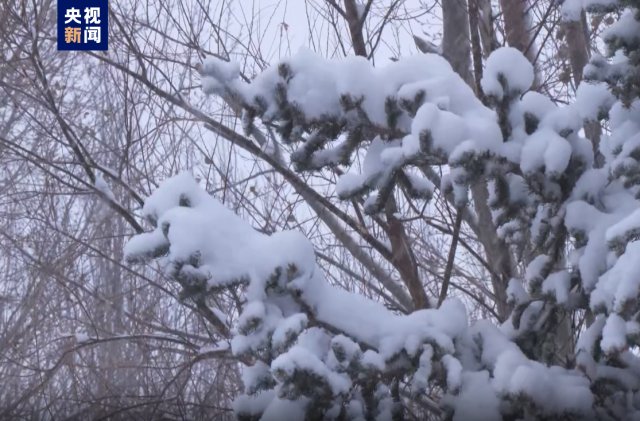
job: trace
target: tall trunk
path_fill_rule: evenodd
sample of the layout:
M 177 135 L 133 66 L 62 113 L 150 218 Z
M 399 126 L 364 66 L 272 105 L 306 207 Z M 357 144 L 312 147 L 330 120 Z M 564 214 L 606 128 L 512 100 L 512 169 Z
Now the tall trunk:
M 350 35 L 355 54 L 359 56 L 367 57 L 366 48 L 364 37 L 362 30 L 363 21 L 358 10 L 358 6 L 355 0 L 344 0 L 346 18 L 350 33 Z
M 485 27 L 483 30 L 485 22 L 482 18 L 482 13 L 480 7 L 480 0 L 469 0 L 469 21 L 471 48 L 474 74 L 475 89 L 480 99 L 484 102 L 484 94 L 481 86 L 481 82 L 483 74 L 483 64 L 482 60 L 483 56 L 483 46 L 482 41 L 483 37 L 482 32 L 488 32 Z M 485 39 L 491 35 L 484 34 Z M 489 17 L 489 22 L 491 22 L 491 17 Z
M 528 16 L 528 10 L 530 2 L 527 0 L 499 0 L 503 15 L 505 34 L 507 43 L 512 47 L 517 49 L 525 55 L 529 61 L 533 64 L 535 72 L 535 77 L 534 84 L 532 88 L 536 89 L 540 83 L 536 55 L 537 54 Z
M 473 87 L 473 83 L 470 58 L 471 54 L 471 47 L 469 27 L 469 18 L 466 0 L 443 0 L 442 4 L 443 22 L 443 32 L 442 49 L 444 57 L 447 59 L 453 68 L 469 85 Z
M 534 67 L 536 77 L 532 89 L 538 89 L 539 77 L 536 62 L 536 52 L 535 45 L 527 15 L 529 0 L 499 0 L 502 9 L 507 42 L 512 47 L 516 48 L 525 55 Z M 547 328 L 552 330 L 553 334 L 547 337 L 552 338 L 553 356 L 547 361 L 551 363 L 562 364 L 567 362 L 573 354 L 573 330 L 571 313 L 556 307 L 541 318 L 548 319 L 549 324 Z M 582 68 L 588 59 L 585 39 L 579 23 L 577 25 L 571 24 L 569 30 L 575 44 L 576 51 L 571 52 L 571 60 L 577 84 L 581 80 Z M 554 265 L 559 269 L 566 265 L 563 254 Z M 546 353 L 546 345 L 542 344 L 539 350 L 541 354 Z M 545 360 L 544 355 L 538 356 Z M 579 66 L 580 70 L 576 71 Z
M 527 16 L 528 0 L 500 0 L 500 4 L 503 14 L 505 33 L 507 42 L 510 46 L 519 50 L 528 58 L 530 62 L 535 64 L 535 50 L 531 36 L 530 25 Z
M 586 14 L 582 12 L 579 20 L 575 21 L 563 21 L 562 24 L 564 30 L 568 48 L 573 80 L 577 88 L 582 81 L 584 68 L 590 57 L 589 39 L 586 21 Z M 599 152 L 599 147 L 602 131 L 601 124 L 597 121 L 589 121 L 584 123 L 585 136 L 591 141 L 595 160 L 596 167 L 601 167 L 604 163 L 604 156 Z M 593 314 L 588 310 L 586 317 L 586 325 L 590 326 L 594 320 Z
M 562 22 L 568 48 L 573 80 L 576 87 L 582 82 L 583 70 L 588 61 L 590 56 L 589 52 L 587 28 L 586 23 L 586 14 L 582 12 L 580 20 L 574 21 L 566 21 Z M 599 146 L 601 135 L 601 127 L 598 121 L 585 122 L 584 128 L 586 137 L 591 141 L 596 162 L 597 167 L 602 166 L 604 158 L 599 151 Z
M 509 310 L 506 300 L 506 288 L 513 272 L 513 259 L 508 246 L 498 235 L 492 219 L 488 203 L 488 190 L 486 180 L 481 180 L 471 186 L 473 205 L 478 221 L 475 225 L 475 233 L 483 247 L 488 262 L 494 270 L 491 279 L 496 301 L 497 312 L 501 320 L 506 320 Z M 475 85 L 471 71 L 471 45 L 468 13 L 466 0 L 443 0 L 443 54 L 450 62 L 455 71 L 474 89 Z
M 397 205 L 395 199 L 391 195 L 385 208 L 385 214 L 388 224 L 386 231 L 392 247 L 392 254 L 393 258 L 391 262 L 398 271 L 411 296 L 413 303 L 415 309 L 425 308 L 429 306 L 429 302 L 427 298 L 425 290 L 419 275 L 418 269 L 409 238 L 403 225 L 395 216 Z M 367 57 L 366 47 L 362 31 L 363 25 L 363 18 L 360 14 L 355 0 L 344 0 L 345 10 L 345 15 L 349 28 L 354 51 L 359 56 Z
M 491 4 L 491 0 L 471 0 L 470 5 L 470 10 L 475 9 L 477 16 L 477 29 L 480 35 L 481 47 L 482 52 L 485 58 L 499 46 L 496 36 L 494 24 L 494 18 Z

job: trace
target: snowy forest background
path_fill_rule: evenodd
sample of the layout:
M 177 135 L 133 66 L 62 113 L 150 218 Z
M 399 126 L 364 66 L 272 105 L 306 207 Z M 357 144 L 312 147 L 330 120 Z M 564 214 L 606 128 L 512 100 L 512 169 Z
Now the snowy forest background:
M 636 0 L 502 0 L 110 1 L 109 52 L 65 53 L 55 51 L 55 0 L 0 1 L 0 419 L 452 419 L 457 420 L 532 419 L 638 419 L 640 415 L 640 102 L 640 3 Z

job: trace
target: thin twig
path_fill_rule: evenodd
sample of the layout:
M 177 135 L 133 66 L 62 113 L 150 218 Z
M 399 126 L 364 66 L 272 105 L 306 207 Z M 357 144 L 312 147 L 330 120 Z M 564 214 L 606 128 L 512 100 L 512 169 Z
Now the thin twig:
M 443 282 L 439 297 L 438 303 L 438 307 L 442 304 L 445 299 L 447 295 L 449 285 L 453 267 L 460 231 L 462 219 L 462 208 L 458 208 L 454 224 L 454 229 L 453 233 L 451 246 L 449 252 L 445 270 Z

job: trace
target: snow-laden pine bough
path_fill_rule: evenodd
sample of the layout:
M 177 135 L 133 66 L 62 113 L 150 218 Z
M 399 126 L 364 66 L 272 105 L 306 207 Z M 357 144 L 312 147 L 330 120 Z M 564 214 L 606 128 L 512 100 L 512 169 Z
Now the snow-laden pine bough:
M 588 5 L 603 10 L 626 7 L 620 20 L 603 34 L 613 59 L 594 57 L 585 70 L 585 78 L 572 105 L 556 107 L 549 98 L 529 90 L 535 75 L 525 56 L 510 48 L 500 48 L 488 58 L 481 86 L 487 99 L 485 106 L 440 56 L 429 54 L 406 58 L 376 69 L 360 57 L 328 61 L 305 51 L 268 69 L 249 84 L 239 81 L 237 66 L 212 58 L 202 68 L 204 91 L 225 96 L 244 108 L 244 128 L 250 136 L 258 131 L 255 121 L 278 131 L 281 141 L 295 148 L 289 158 L 299 172 L 349 164 L 356 151 L 367 150 L 362 172 L 342 175 L 336 190 L 343 200 L 366 195 L 365 210 L 372 215 L 380 211 L 395 188 L 427 201 L 437 187 L 459 207 L 466 205 L 468 185 L 476 180 L 489 179 L 493 220 L 515 255 L 528 264 L 520 277 L 510 280 L 507 292 L 513 309 L 510 318 L 501 326 L 486 320 L 469 323 L 463 302 L 449 298 L 439 308 L 421 309 L 407 315 L 396 314 L 378 303 L 328 284 L 317 267 L 311 243 L 296 231 L 261 235 L 202 190 L 192 178 L 184 173 L 168 180 L 146 200 L 143 212 L 156 229 L 132 238 L 125 251 L 130 262 L 159 259 L 188 295 L 221 293 L 224 289 L 242 287 L 246 303 L 235 325 L 231 351 L 246 363 L 243 377 L 245 392 L 234 401 L 240 419 L 401 419 L 412 399 L 457 420 L 532 419 L 635 419 L 640 417 L 640 360 L 638 356 L 640 293 L 640 78 L 640 12 L 629 2 L 588 0 Z M 575 312 L 588 315 L 576 346 L 568 351 L 566 341 L 558 340 L 559 322 Z M 609 128 L 596 150 L 582 132 L 583 123 L 606 120 Z M 429 180 L 430 167 L 447 165 L 450 170 L 438 185 Z M 437 403 L 424 397 L 432 383 L 442 390 Z M 585 2 L 568 0 L 564 9 L 570 18 Z M 593 158 L 600 153 L 602 165 Z

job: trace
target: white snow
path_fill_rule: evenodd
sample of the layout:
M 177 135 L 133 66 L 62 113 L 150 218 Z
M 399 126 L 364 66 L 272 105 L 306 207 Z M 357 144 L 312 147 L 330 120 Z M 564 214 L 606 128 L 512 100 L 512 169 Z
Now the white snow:
M 238 78 L 240 71 L 239 66 L 233 62 L 228 62 L 212 56 L 204 60 L 202 67 L 202 88 L 205 93 L 214 93 L 219 94 L 223 93 L 226 86 L 234 81 Z
M 610 226 L 606 231 L 605 237 L 607 242 L 610 243 L 616 241 L 621 241 L 625 242 L 629 239 L 640 234 L 640 209 L 638 209 L 633 212 L 618 222 Z
M 267 379 L 271 377 L 270 368 L 268 365 L 261 361 L 257 361 L 254 365 L 250 366 L 243 366 L 241 373 L 241 378 L 243 383 L 247 389 L 252 390 L 255 386 L 257 384 L 264 379 Z
M 581 13 L 583 10 L 599 12 L 609 11 L 611 7 L 618 5 L 618 0 L 565 0 L 562 4 L 561 12 L 563 20 L 572 21 L 576 21 L 580 20 Z
M 411 381 L 411 387 L 412 393 L 417 394 L 422 393 L 428 385 L 428 381 L 432 371 L 433 348 L 429 344 L 425 345 L 419 358 L 418 368 L 414 374 Z
M 631 9 L 627 9 L 619 19 L 609 27 L 604 30 L 602 34 L 602 37 L 605 42 L 612 40 L 614 38 L 621 38 L 630 43 L 637 42 L 640 38 L 640 22 L 637 21 L 634 16 L 635 12 Z
M 290 335 L 297 335 L 303 331 L 306 327 L 308 322 L 308 318 L 306 314 L 302 313 L 297 313 L 281 321 L 273 333 L 272 338 L 273 346 L 277 348 L 283 346 L 288 339 Z
M 292 77 L 288 82 L 288 100 L 305 111 L 305 115 L 311 120 L 326 116 L 335 116 L 340 108 L 340 95 L 349 94 L 354 98 L 364 97 L 362 107 L 372 121 L 379 124 L 386 124 L 386 117 L 384 111 L 384 102 L 388 96 L 395 94 L 401 86 L 424 79 L 440 77 L 450 77 L 452 73 L 450 65 L 439 55 L 427 54 L 401 58 L 398 62 L 374 69 L 365 58 L 356 56 L 333 60 L 329 62 L 307 50 L 302 50 L 284 62 L 291 69 Z M 275 112 L 274 93 L 273 87 L 279 78 L 277 66 L 273 66 L 262 73 L 249 85 L 245 86 L 242 93 L 247 101 L 251 103 L 255 97 L 262 97 L 268 101 L 269 114 Z
M 140 234 L 132 238 L 125 244 L 124 253 L 127 259 L 131 261 L 136 261 L 143 260 L 147 257 L 147 253 L 152 250 L 170 246 L 168 241 L 160 230 L 155 230 L 150 232 Z
M 533 259 L 529 264 L 526 269 L 525 274 L 525 280 L 530 283 L 537 280 L 543 281 L 542 273 L 545 268 L 549 265 L 551 261 L 551 257 L 541 254 Z
M 435 190 L 435 187 L 431 181 L 424 177 L 423 177 L 408 173 L 407 176 L 412 187 L 416 192 L 422 196 L 426 196 L 428 197 L 432 196 Z
M 354 192 L 361 189 L 363 185 L 366 181 L 366 177 L 360 174 L 351 173 L 347 173 L 340 176 L 336 184 L 336 192 L 339 197 L 347 197 L 351 196 Z
M 623 312 L 628 304 L 635 302 L 640 291 L 640 241 L 633 241 L 627 245 L 626 251 L 615 263 L 612 268 L 602 275 L 601 275 L 591 296 L 591 307 L 596 308 L 603 305 L 610 311 Z
M 261 421 L 280 421 L 284 419 L 304 419 L 306 409 L 309 399 L 307 398 L 302 398 L 297 400 L 293 400 L 274 398 L 264 412 L 260 418 Z
M 240 395 L 234 399 L 233 406 L 234 411 L 236 414 L 253 415 L 253 416 L 262 414 L 265 410 L 274 400 L 276 398 L 275 391 L 269 390 L 253 395 L 246 395 L 244 394 Z
M 532 85 L 534 78 L 533 67 L 526 57 L 523 56 L 521 52 L 514 48 L 510 47 L 501 47 L 493 52 L 488 59 L 486 65 L 481 83 L 482 88 L 486 95 L 494 96 L 500 99 L 506 94 L 512 95 L 511 92 L 522 93 L 528 90 Z M 504 78 L 506 82 L 506 87 L 510 93 L 504 92 L 504 88 L 499 80 L 500 76 Z
M 465 372 L 462 374 L 461 389 L 459 395 L 454 397 L 451 401 L 454 411 L 453 421 L 465 421 L 469 420 L 486 421 L 491 421 L 501 419 L 500 410 L 500 402 L 493 388 L 490 383 L 488 371 L 484 370 L 477 372 Z
M 522 152 L 520 162 L 520 167 L 525 174 L 544 168 L 546 174 L 560 174 L 565 170 L 569 162 L 572 151 L 571 146 L 566 140 L 550 129 L 542 128 L 533 133 L 525 142 Z
M 563 304 L 567 302 L 569 294 L 570 278 L 570 274 L 565 270 L 558 271 L 551 274 L 542 282 L 542 289 L 543 293 L 547 293 L 552 295 L 557 303 Z
M 364 366 L 370 369 L 374 369 L 378 371 L 385 371 L 385 364 L 384 360 L 380 354 L 372 350 L 367 350 L 363 353 L 361 362 Z
M 626 334 L 626 325 L 624 319 L 614 313 L 608 316 L 602 332 L 601 346 L 604 352 L 610 354 L 619 352 L 627 347 Z
M 446 382 L 448 391 L 453 392 L 458 391 L 461 385 L 461 378 L 463 367 L 459 360 L 454 357 L 450 355 L 445 355 L 441 358 L 447 373 Z
M 166 237 L 170 243 L 170 259 L 180 261 L 188 261 L 193 255 L 198 255 L 201 262 L 201 270 L 210 274 L 209 287 L 215 287 L 236 281 L 241 278 L 264 279 L 277 267 L 295 263 L 301 270 L 315 266 L 315 254 L 310 244 L 302 234 L 294 231 L 282 232 L 269 236 L 258 233 L 238 217 L 214 199 L 207 195 L 188 174 L 184 173 L 169 179 L 144 202 L 143 214 L 152 216 L 158 220 L 158 227 L 153 235 L 137 237 L 132 246 L 128 246 L 127 251 L 139 253 L 145 241 L 159 242 L 159 233 L 166 224 L 169 228 Z M 188 199 L 189 207 L 179 206 L 181 199 Z M 276 243 L 280 253 L 270 253 Z M 257 298 L 265 292 L 256 287 Z M 251 256 L 252 265 L 247 265 L 247 256 Z
M 525 113 L 529 113 L 535 116 L 541 121 L 548 113 L 553 112 L 557 108 L 548 96 L 546 96 L 534 91 L 529 91 L 523 95 L 518 105 L 517 110 L 523 114 Z
M 271 364 L 271 368 L 276 377 L 288 376 L 292 376 L 296 370 L 308 371 L 324 379 L 329 385 L 335 395 L 347 393 L 351 385 L 350 379 L 344 375 L 335 372 L 331 370 L 319 359 L 305 348 L 299 346 L 295 346 L 287 352 L 277 357 Z
M 383 377 L 385 371 L 406 366 L 412 392 L 423 393 L 431 377 L 444 377 L 443 405 L 452 406 L 454 419 L 497 419 L 505 401 L 524 398 L 549 419 L 567 412 L 587 418 L 593 417 L 593 379 L 619 379 L 623 385 L 637 386 L 640 361 L 628 348 L 628 336 L 638 335 L 640 326 L 635 319 L 640 283 L 640 214 L 636 187 L 630 187 L 640 145 L 640 102 L 628 107 L 615 101 L 604 85 L 582 83 L 576 104 L 557 107 L 539 93 L 525 93 L 534 81 L 533 66 L 514 48 L 500 48 L 489 57 L 481 86 L 493 100 L 506 99 L 512 106 L 508 116 L 514 130 L 503 140 L 496 113 L 482 105 L 441 56 L 423 55 L 374 68 L 364 57 L 327 60 L 305 51 L 265 71 L 250 84 L 239 83 L 237 66 L 213 60 L 202 69 L 210 91 L 233 89 L 247 104 L 267 106 L 262 122 L 288 120 L 278 104 L 277 84 L 285 83 L 287 101 L 301 112 L 304 135 L 324 117 L 346 126 L 360 123 L 363 113 L 377 129 L 389 129 L 384 103 L 404 103 L 396 125 L 396 139 L 366 138 L 356 155 L 364 158 L 360 175 L 350 168 L 335 187 L 340 198 L 362 191 L 367 209 L 378 199 L 381 179 L 398 169 L 431 159 L 435 165 L 448 165 L 440 187 L 452 188 L 457 203 L 465 202 L 471 177 L 505 171 L 509 199 L 518 215 L 497 228 L 506 237 L 515 231 L 535 242 L 547 239 L 543 234 L 566 227 L 575 245 L 559 259 L 544 247 L 518 250 L 527 259 L 519 263 L 506 291 L 510 302 L 522 309 L 519 328 L 511 318 L 498 327 L 491 320 L 469 324 L 464 302 L 449 298 L 441 306 L 400 315 L 380 303 L 328 283 L 317 264 L 311 243 L 298 232 L 281 232 L 268 236 L 257 232 L 199 188 L 191 177 L 183 173 L 167 181 L 146 201 L 142 211 L 157 228 L 132 239 L 125 250 L 128 257 L 139 261 L 151 257 L 151 251 L 169 249 L 162 261 L 166 269 L 203 277 L 212 294 L 231 285 L 241 291 L 244 308 L 236 321 L 230 346 L 236 356 L 249 351 L 269 358 L 242 372 L 246 389 L 273 375 L 273 390 L 238 399 L 238 406 L 248 413 L 264 413 L 264 418 L 303 413 L 308 399 L 283 400 L 288 384 L 304 372 L 327 384 L 334 396 L 344 397 L 353 417 L 362 416 L 362 403 L 353 389 L 352 366 L 366 367 L 362 374 Z M 597 320 L 581 334 L 577 347 L 577 371 L 532 360 L 525 339 L 560 305 L 582 305 L 588 300 Z M 611 118 L 600 145 L 606 164 L 594 170 L 591 143 L 583 137 L 583 120 L 594 120 L 608 110 Z M 627 15 L 606 34 L 637 39 L 640 26 Z M 387 385 L 380 383 L 376 395 L 380 417 L 390 416 L 392 402 Z M 408 171 L 413 188 L 430 196 L 436 186 Z M 336 148 L 325 144 L 319 157 L 330 165 L 336 157 Z M 344 109 L 345 96 L 360 102 L 360 112 Z M 607 361 L 614 354 L 632 368 L 626 370 Z M 540 122 L 536 129 L 524 126 L 527 113 Z M 579 277 L 582 284 L 570 291 L 571 281 Z M 531 250 L 537 253 L 522 272 Z M 564 8 L 572 15 L 575 0 Z M 285 81 L 278 73 L 290 69 Z M 599 344 L 606 357 L 596 356 Z M 570 161 L 584 165 L 569 169 Z M 494 217 L 508 209 L 494 209 Z M 335 141 L 344 142 L 344 130 Z M 340 413 L 337 405 L 328 414 Z M 476 160 L 483 165 L 473 169 Z
M 585 120 L 596 121 L 601 113 L 608 113 L 609 110 L 614 103 L 615 98 L 608 89 L 606 84 L 602 83 L 590 83 L 584 82 L 579 85 L 576 94 L 576 106 L 581 118 Z
M 95 177 L 95 181 L 94 185 L 97 190 L 104 194 L 105 197 L 112 201 L 115 201 L 115 196 L 111 189 L 108 185 L 104 179 L 100 174 L 96 174 Z
M 518 350 L 512 348 L 503 352 L 497 360 L 494 372 L 494 384 L 498 392 L 516 396 L 522 393 L 537 404 L 543 412 L 550 414 L 565 411 L 581 414 L 585 416 L 591 415 L 593 398 L 589 389 L 589 383 L 586 377 L 570 370 L 563 369 L 557 366 L 547 367 L 538 362 L 529 360 Z
M 521 280 L 513 278 L 509 281 L 509 283 L 506 291 L 509 301 L 515 305 L 527 302 L 530 298 L 529 295 L 524 288 Z

